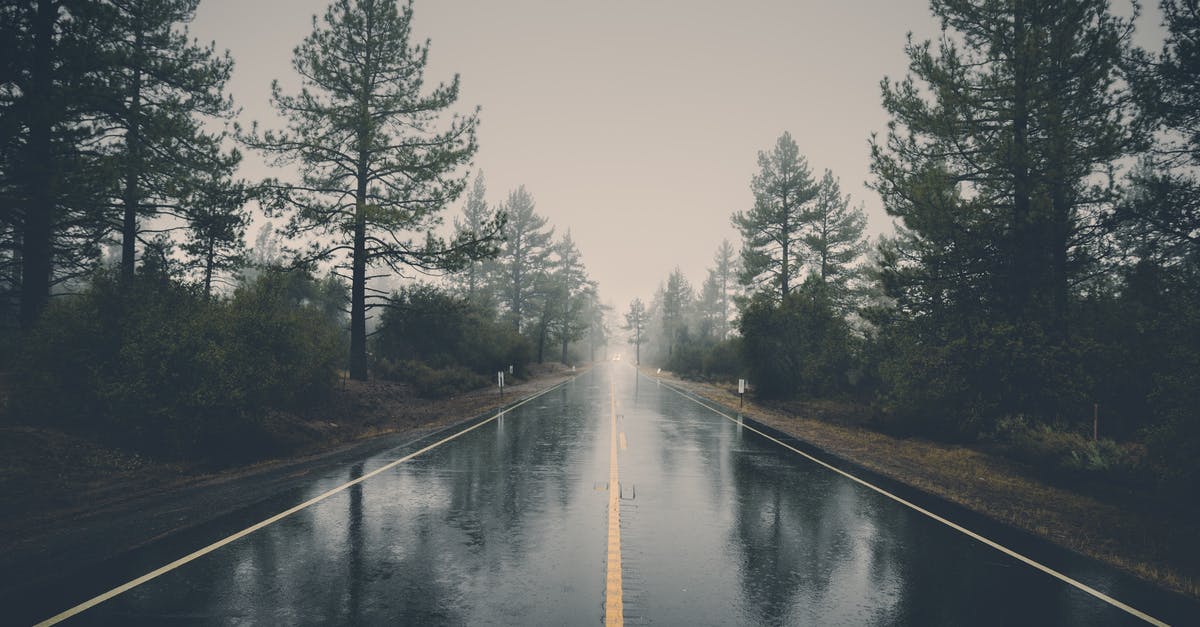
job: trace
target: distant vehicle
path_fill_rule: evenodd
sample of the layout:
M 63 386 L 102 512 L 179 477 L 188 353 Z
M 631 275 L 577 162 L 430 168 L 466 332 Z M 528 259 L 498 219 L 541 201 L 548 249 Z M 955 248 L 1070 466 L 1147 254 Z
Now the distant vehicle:
M 616 354 L 612 359 L 614 361 L 619 361 L 621 360 L 621 356 L 620 354 Z

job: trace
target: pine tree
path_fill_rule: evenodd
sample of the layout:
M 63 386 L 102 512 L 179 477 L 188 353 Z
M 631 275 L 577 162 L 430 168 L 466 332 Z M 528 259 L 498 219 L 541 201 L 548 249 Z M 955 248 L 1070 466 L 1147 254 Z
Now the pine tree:
M 515 331 L 521 334 L 527 320 L 532 318 L 537 308 L 532 302 L 541 291 L 542 281 L 551 248 L 553 229 L 547 227 L 547 219 L 536 214 L 534 200 L 523 185 L 511 192 L 501 209 L 506 219 L 502 233 L 504 242 L 501 246 L 495 262 L 493 280 L 495 290 Z
M 0 5 L 0 129 L 0 282 L 10 298 L 16 300 L 20 325 L 27 329 L 35 322 L 48 301 L 52 286 L 90 271 L 99 254 L 99 244 L 107 229 L 103 212 L 111 178 L 97 149 L 100 132 L 92 123 L 100 110 L 101 74 L 106 55 L 101 43 L 112 18 L 109 5 L 79 0 L 33 0 Z
M 598 295 L 595 290 L 590 290 L 587 295 L 587 303 L 584 314 L 588 324 L 587 336 L 589 348 L 589 360 L 594 363 L 596 359 L 596 351 L 599 346 L 606 346 L 605 355 L 607 355 L 607 349 L 610 331 L 607 321 L 606 314 L 612 308 L 601 303 Z
M 285 95 L 276 81 L 273 87 L 272 103 L 289 124 L 285 132 L 248 133 L 246 143 L 276 156 L 279 163 L 298 163 L 303 169 L 303 181 L 291 185 L 277 184 L 281 204 L 294 208 L 288 228 L 289 235 L 313 234 L 317 236 L 307 261 L 337 258 L 351 269 L 351 318 L 350 377 L 367 378 L 366 325 L 368 268 L 383 265 L 400 275 L 413 269 L 426 272 L 462 269 L 469 261 L 492 255 L 501 224 L 496 220 L 483 232 L 444 240 L 433 233 L 442 224 L 441 210 L 460 195 L 467 181 L 457 173 L 476 152 L 475 131 L 478 115 L 456 116 L 443 126 L 442 115 L 458 99 L 458 77 L 423 94 L 428 45 L 411 45 L 412 2 L 399 8 L 394 0 L 335 0 L 309 36 L 294 51 L 293 65 L 304 85 L 297 95 Z
M 662 316 L 663 331 L 667 344 L 669 359 L 674 353 L 674 349 L 681 331 L 686 327 L 686 321 L 693 298 L 692 288 L 680 268 L 676 267 L 669 276 L 663 293 Z
M 121 138 L 112 148 L 121 179 L 119 199 L 122 249 L 121 274 L 127 281 L 135 271 L 137 243 L 146 221 L 164 215 L 186 220 L 184 201 L 193 187 L 216 173 L 232 174 L 239 157 L 221 150 L 222 136 L 204 131 L 204 121 L 229 119 L 233 113 L 232 102 L 223 92 L 234 64 L 228 55 L 217 56 L 213 45 L 203 47 L 188 39 L 185 25 L 193 19 L 199 0 L 111 0 L 112 19 L 106 30 L 104 43 L 108 57 L 106 118 L 107 132 Z
M 713 272 L 719 285 L 720 305 L 720 314 L 715 328 L 715 332 L 719 340 L 727 339 L 731 327 L 730 318 L 730 306 L 736 285 L 738 270 L 733 245 L 725 238 L 718 248 L 713 259 L 714 263 Z
M 806 159 L 799 153 L 798 147 L 789 133 L 785 132 L 777 141 L 772 152 L 759 152 L 758 159 L 760 171 L 753 177 L 751 186 L 755 199 L 754 207 L 749 212 L 736 212 L 731 220 L 741 233 L 743 240 L 741 281 L 745 284 L 777 290 L 780 301 L 786 298 L 803 262 L 799 255 L 809 205 L 817 193 Z
M 818 186 L 818 192 L 813 204 L 807 231 L 803 239 L 811 264 L 810 273 L 827 292 L 831 301 L 844 311 L 850 306 L 850 282 L 860 271 L 854 263 L 865 253 L 866 241 L 864 234 L 867 217 L 860 206 L 851 207 L 849 195 L 842 196 L 839 183 L 827 169 Z
M 490 212 L 486 198 L 486 185 L 483 173 L 478 172 L 469 192 L 463 208 L 463 216 L 454 220 L 455 229 L 459 236 L 469 239 L 477 238 L 487 233 L 489 226 L 498 218 Z M 455 276 L 461 292 L 470 302 L 492 305 L 491 295 L 487 293 L 487 285 L 486 278 L 492 269 L 493 261 L 489 257 L 469 261 L 465 268 Z
M 935 0 L 930 4 L 945 30 L 938 44 L 908 42 L 909 76 L 900 82 L 883 80 L 883 103 L 891 118 L 886 141 L 872 140 L 872 168 L 886 211 L 900 219 L 900 235 L 883 246 L 881 280 L 904 313 L 900 318 L 916 336 L 913 367 L 958 370 L 953 375 L 988 383 L 947 386 L 946 391 L 972 406 L 938 411 L 979 413 L 1010 412 L 1053 417 L 1065 406 L 1060 400 L 1070 389 L 1068 306 L 1075 284 L 1087 277 L 1101 251 L 1099 219 L 1118 195 L 1111 176 L 1117 161 L 1137 145 L 1137 127 L 1128 123 L 1128 97 L 1119 83 L 1119 64 L 1128 44 L 1130 24 L 1111 15 L 1106 0 L 1069 0 L 1047 3 L 1024 0 Z M 916 395 L 928 395 L 932 387 L 918 379 L 910 388 Z M 997 354 L 981 354 L 979 346 L 993 347 Z
M 639 298 L 635 298 L 630 304 L 629 311 L 624 315 L 626 323 L 622 328 L 627 331 L 633 332 L 629 342 L 635 345 L 635 365 L 640 365 L 640 348 L 644 341 L 644 331 L 647 325 L 648 319 L 648 314 L 645 306 Z
M 1163 0 L 1160 5 L 1168 32 L 1160 53 L 1155 59 L 1141 51 L 1135 51 L 1136 69 L 1132 77 L 1146 121 L 1159 132 L 1156 143 L 1132 174 L 1136 193 L 1131 195 L 1116 216 L 1118 223 L 1133 230 L 1139 240 L 1152 240 L 1156 255 L 1166 256 L 1168 263 L 1187 257 L 1200 255 L 1200 179 L 1195 175 L 1200 162 L 1200 121 L 1195 113 L 1200 109 L 1200 5 L 1194 0 Z
M 696 308 L 698 317 L 700 337 L 705 340 L 722 339 L 719 330 L 723 314 L 721 284 L 719 277 L 715 269 L 709 269 L 705 280 L 702 284 L 700 292 L 697 298 Z
M 187 222 L 188 236 L 181 248 L 189 256 L 189 266 L 198 270 L 203 293 L 207 296 L 212 296 L 214 282 L 222 281 L 221 275 L 235 271 L 245 266 L 248 260 L 245 244 L 245 233 L 250 217 L 247 206 L 251 193 L 245 184 L 227 180 L 223 176 L 203 181 L 184 201 Z
M 588 329 L 589 321 L 586 316 L 588 306 L 595 292 L 595 284 L 589 280 L 581 259 L 581 255 L 568 230 L 563 237 L 554 247 L 555 258 L 551 276 L 552 286 L 551 299 L 555 303 L 557 311 L 551 320 L 552 334 L 561 344 L 561 363 L 567 363 L 569 342 L 581 339 Z
M 884 105 L 893 118 L 886 143 L 872 142 L 872 166 L 886 209 L 919 236 L 946 227 L 963 247 L 994 258 L 991 268 L 979 268 L 997 296 L 989 305 L 1020 326 L 1035 324 L 1065 338 L 1066 306 L 1071 284 L 1087 270 L 1097 210 L 1116 197 L 1108 176 L 1114 162 L 1132 147 L 1135 138 L 1126 122 L 1126 96 L 1118 87 L 1118 64 L 1127 45 L 1130 25 L 1110 15 L 1106 0 L 1041 3 L 1030 0 L 954 2 L 934 0 L 933 11 L 955 35 L 944 34 L 936 53 L 929 42 L 907 44 L 911 75 L 902 82 L 883 82 Z M 922 197 L 936 202 L 926 205 L 911 190 L 925 189 L 940 170 L 959 199 L 952 207 L 939 206 L 946 193 L 932 192 Z M 961 215 L 932 218 L 945 210 Z

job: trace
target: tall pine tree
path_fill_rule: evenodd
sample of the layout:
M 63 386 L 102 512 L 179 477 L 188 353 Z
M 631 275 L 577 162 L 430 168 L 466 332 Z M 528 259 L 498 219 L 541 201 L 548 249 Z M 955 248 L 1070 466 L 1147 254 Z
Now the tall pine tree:
M 99 98 L 104 92 L 100 75 L 109 57 L 103 43 L 112 20 L 112 8 L 106 4 L 79 0 L 33 0 L 0 5 L 0 111 L 0 286 L 0 296 L 16 300 L 20 325 L 27 328 L 36 322 L 54 285 L 89 271 L 99 254 L 98 244 L 107 230 L 104 212 L 112 178 L 99 148 L 101 131 L 94 123 L 102 109 Z
M 477 238 L 486 233 L 497 217 L 490 212 L 486 198 L 486 184 L 482 173 L 477 173 L 464 205 L 462 218 L 454 218 L 455 231 L 467 239 Z M 456 281 L 461 292 L 469 301 L 490 306 L 494 304 L 486 279 L 494 262 L 488 257 L 469 261 L 464 269 L 456 275 Z
M 1119 63 L 1128 44 L 1131 24 L 1110 14 L 1107 0 L 1067 0 L 1049 3 L 1029 0 L 934 0 L 931 5 L 944 30 L 938 44 L 908 42 L 909 76 L 900 82 L 883 81 L 883 103 L 891 118 L 886 141 L 872 140 L 872 169 L 887 212 L 900 219 L 900 235 L 883 251 L 883 280 L 912 323 L 923 327 L 921 345 L 963 349 L 943 357 L 976 365 L 934 365 L 930 368 L 952 368 L 968 379 L 965 389 L 981 395 L 976 413 L 1012 412 L 1051 417 L 1066 409 L 1059 399 L 1070 392 L 1069 307 L 1076 286 L 1087 277 L 1100 250 L 1100 217 L 1117 196 L 1111 174 L 1116 162 L 1137 144 L 1136 127 L 1127 123 L 1127 98 L 1119 79 Z M 984 357 L 971 347 L 992 346 L 998 354 Z
M 866 251 L 866 240 L 864 234 L 866 218 L 861 206 L 851 206 L 849 195 L 842 195 L 838 181 L 827 169 L 818 185 L 818 192 L 813 204 L 806 233 L 803 240 L 809 259 L 810 273 L 827 292 L 830 299 L 841 311 L 849 309 L 851 297 L 851 282 L 861 270 L 855 263 Z
M 533 197 L 523 185 L 510 193 L 501 210 L 506 219 L 502 233 L 504 241 L 495 262 L 493 278 L 494 289 L 514 330 L 519 333 L 525 330 L 527 321 L 534 318 L 537 307 L 535 301 L 542 290 L 554 230 L 547 226 L 547 219 L 537 214 Z
M 185 25 L 193 19 L 199 0 L 110 0 L 112 18 L 106 29 L 104 43 L 108 57 L 106 117 L 107 133 L 120 138 L 113 146 L 112 157 L 119 172 L 121 189 L 117 199 L 122 247 L 121 273 L 128 280 L 135 271 L 138 241 L 147 221 L 164 215 L 187 220 L 186 198 L 198 187 L 231 175 L 240 157 L 221 148 L 223 137 L 204 130 L 204 121 L 232 117 L 232 102 L 223 92 L 234 64 L 228 55 L 218 56 L 213 45 L 204 47 L 189 39 Z M 161 233 L 165 228 L 156 224 L 152 231 Z
M 413 269 L 429 272 L 460 269 L 472 260 L 493 254 L 501 222 L 495 220 L 481 233 L 461 233 L 449 242 L 434 235 L 442 220 L 440 211 L 459 196 L 467 183 L 459 171 L 475 155 L 477 114 L 458 116 L 443 124 L 443 115 L 458 99 L 458 77 L 425 93 L 424 75 L 429 43 L 410 45 L 413 10 L 411 1 L 399 8 L 395 0 L 335 0 L 309 36 L 294 51 L 293 66 L 303 82 L 298 94 L 288 95 L 275 83 L 272 102 L 288 124 L 287 131 L 248 134 L 246 143 L 276 156 L 279 163 L 298 163 L 303 171 L 302 182 L 278 186 L 282 203 L 294 209 L 287 230 L 292 236 L 315 235 L 308 260 L 334 259 L 350 267 L 351 291 L 350 377 L 367 378 L 366 324 L 368 268 L 383 265 L 400 275 Z
M 742 260 L 743 264 L 742 283 L 777 291 L 780 302 L 789 294 L 803 261 L 799 255 L 809 203 L 815 198 L 817 190 L 806 160 L 789 133 L 785 132 L 770 152 L 759 152 L 758 159 L 760 171 L 753 177 L 751 187 L 756 201 L 750 212 L 736 212 L 731 220 L 743 237 Z

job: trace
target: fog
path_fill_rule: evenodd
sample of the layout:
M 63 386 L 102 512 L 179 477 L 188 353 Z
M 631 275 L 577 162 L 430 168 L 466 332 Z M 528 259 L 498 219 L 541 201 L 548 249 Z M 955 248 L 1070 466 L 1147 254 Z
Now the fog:
M 938 25 L 925 0 L 814 2 L 615 1 L 611 2 L 417 0 L 414 19 L 416 39 L 432 41 L 425 80 L 432 85 L 461 74 L 460 111 L 482 108 L 476 169 L 484 170 L 492 204 L 523 183 L 536 198 L 538 211 L 562 232 L 570 228 L 604 300 L 621 312 L 635 295 L 646 299 L 676 264 L 697 285 L 723 237 L 740 246 L 729 217 L 753 204 L 749 188 L 758 150 L 767 149 L 784 130 L 792 133 L 816 176 L 829 168 L 867 212 L 872 237 L 892 228 L 877 196 L 863 185 L 869 178 L 869 135 L 886 129 L 887 118 L 880 104 L 880 79 L 903 77 L 908 63 L 903 51 L 907 31 L 919 39 L 937 36 Z M 290 65 L 292 48 L 312 30 L 312 15 L 323 15 L 328 0 L 203 0 L 190 32 L 229 51 L 237 63 L 229 89 L 242 111 L 239 119 L 279 127 L 268 100 L 272 78 L 294 91 L 298 84 Z M 1157 9 L 1151 5 L 1139 21 L 1138 43 L 1157 49 L 1162 37 Z M 254 155 L 248 155 L 243 174 L 252 178 L 271 174 Z M 447 219 L 461 210 L 461 201 L 447 211 Z

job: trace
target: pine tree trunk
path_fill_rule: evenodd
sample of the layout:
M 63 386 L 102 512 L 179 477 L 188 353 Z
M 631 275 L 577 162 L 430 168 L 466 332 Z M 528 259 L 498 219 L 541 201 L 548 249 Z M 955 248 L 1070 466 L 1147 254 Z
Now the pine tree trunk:
M 366 182 L 365 177 L 360 177 L 358 197 L 360 201 L 356 202 L 352 270 L 351 335 L 349 376 L 356 380 L 366 380 L 368 376 L 368 367 L 366 351 L 365 294 L 366 271 L 365 254 L 365 208 Z
M 51 62 L 53 51 L 53 25 L 57 17 L 57 8 L 52 0 L 40 0 L 35 18 L 33 82 L 29 148 L 30 161 L 29 201 L 24 218 L 21 247 L 20 324 L 23 329 L 31 328 L 48 302 L 52 269 L 52 217 L 55 211 L 53 187 L 54 180 L 50 114 Z
M 566 364 L 568 357 L 568 349 L 570 330 L 569 308 L 569 293 L 563 297 L 568 300 L 564 305 L 562 313 L 563 317 L 562 324 L 561 363 Z
M 1010 157 L 1014 186 L 1013 211 L 1011 229 L 1011 238 L 1008 264 L 1010 269 L 1008 303 L 1012 320 L 1019 321 L 1023 319 L 1029 304 L 1030 260 L 1035 254 L 1030 242 L 1031 220 L 1031 186 L 1028 155 L 1029 91 L 1027 63 L 1025 11 L 1022 2 L 1018 0 L 1014 8 L 1013 54 L 1014 76 L 1013 143 Z
M 140 118 L 142 79 L 141 67 L 142 43 L 141 28 L 139 23 L 135 37 L 133 80 L 129 96 L 130 104 L 126 144 L 128 158 L 123 197 L 124 210 L 122 226 L 122 249 L 121 272 L 122 279 L 127 283 L 133 279 L 136 263 L 136 243 L 138 231 L 137 214 L 140 203 L 139 176 L 142 166 L 142 154 L 141 122 Z
M 212 279 L 215 263 L 215 244 L 213 238 L 210 237 L 207 243 L 207 247 L 204 272 L 204 293 L 206 298 L 211 298 Z

